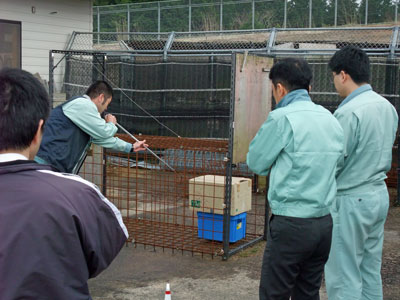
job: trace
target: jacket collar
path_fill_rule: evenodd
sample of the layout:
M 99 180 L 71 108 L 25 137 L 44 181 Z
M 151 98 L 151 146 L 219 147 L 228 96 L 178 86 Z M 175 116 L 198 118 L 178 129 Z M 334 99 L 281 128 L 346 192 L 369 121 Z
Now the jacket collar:
M 299 89 L 290 92 L 285 96 L 283 97 L 276 107 L 279 108 L 284 107 L 292 103 L 300 101 L 310 101 L 311 103 L 311 99 L 307 90 L 305 89 Z
M 339 106 L 340 107 L 344 105 L 353 99 L 357 96 L 367 91 L 371 91 L 372 89 L 371 85 L 369 84 L 364 84 L 355 90 L 344 99 Z

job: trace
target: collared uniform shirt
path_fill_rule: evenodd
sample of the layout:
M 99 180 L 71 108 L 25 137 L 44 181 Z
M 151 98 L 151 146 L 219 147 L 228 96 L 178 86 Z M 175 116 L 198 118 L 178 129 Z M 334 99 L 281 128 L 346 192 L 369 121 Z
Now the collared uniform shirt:
M 124 141 L 114 136 L 118 129 L 113 123 L 109 122 L 107 123 L 100 115 L 96 106 L 87 95 L 83 96 L 63 105 L 62 109 L 64 114 L 79 128 L 90 136 L 93 143 L 100 146 L 128 153 L 132 150 L 132 144 Z
M 385 98 L 374 92 L 369 84 L 365 84 L 354 91 L 347 97 L 343 101 L 334 114 L 344 130 L 345 142 L 345 148 L 344 157 L 339 166 L 337 176 L 337 186 L 339 194 L 367 191 L 385 185 L 384 181 L 386 174 L 391 168 L 392 154 L 392 149 L 396 134 L 398 123 L 398 117 L 395 108 Z
M 335 171 L 337 163 L 343 152 L 343 132 L 338 122 L 328 110 L 312 102 L 306 89 L 292 91 L 288 94 L 278 103 L 277 108 L 269 114 L 267 120 L 261 127 L 249 146 L 249 151 L 247 155 L 247 164 L 254 173 L 261 175 L 267 175 L 271 170 L 268 197 L 273 214 L 287 216 L 306 218 L 319 217 L 329 214 L 331 205 L 336 193 Z

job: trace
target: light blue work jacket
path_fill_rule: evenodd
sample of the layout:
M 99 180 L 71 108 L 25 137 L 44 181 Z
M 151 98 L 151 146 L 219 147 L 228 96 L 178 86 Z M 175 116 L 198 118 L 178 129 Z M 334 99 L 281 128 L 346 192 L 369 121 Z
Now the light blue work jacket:
M 278 215 L 306 218 L 319 217 L 329 214 L 331 205 L 336 193 L 335 173 L 338 160 L 343 153 L 343 131 L 338 122 L 328 110 L 312 102 L 306 90 L 302 89 L 290 92 L 279 102 L 276 109 L 269 113 L 268 117 L 250 144 L 247 156 L 247 164 L 254 173 L 261 175 L 267 175 L 271 169 L 268 197 L 272 213 Z
M 365 192 L 385 186 L 384 180 L 391 167 L 392 155 L 392 148 L 395 138 L 398 122 L 398 117 L 395 108 L 385 98 L 374 92 L 369 84 L 365 84 L 354 91 L 347 97 L 343 101 L 334 114 L 344 130 L 345 142 L 345 147 L 344 160 L 338 165 L 337 182 L 338 194 L 349 194 L 359 192 Z

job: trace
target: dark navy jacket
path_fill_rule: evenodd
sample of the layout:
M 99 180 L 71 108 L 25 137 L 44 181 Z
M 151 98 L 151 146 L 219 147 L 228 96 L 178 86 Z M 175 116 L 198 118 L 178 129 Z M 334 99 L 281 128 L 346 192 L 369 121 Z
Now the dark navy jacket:
M 62 106 L 69 102 L 70 102 L 80 97 L 75 97 L 53 109 L 44 127 L 44 132 L 42 141 L 37 156 L 51 165 L 61 172 L 70 173 L 78 173 L 79 164 L 82 163 L 86 155 L 86 151 L 89 145 L 90 136 L 83 131 L 77 126 L 67 117 L 63 114 Z
M 78 176 L 51 171 L 49 167 L 30 161 L 18 160 L 0 164 L 0 300 L 25 299 L 73 300 L 90 299 L 87 280 L 97 275 L 111 263 L 126 241 L 127 233 L 119 212 L 99 191 L 96 186 Z

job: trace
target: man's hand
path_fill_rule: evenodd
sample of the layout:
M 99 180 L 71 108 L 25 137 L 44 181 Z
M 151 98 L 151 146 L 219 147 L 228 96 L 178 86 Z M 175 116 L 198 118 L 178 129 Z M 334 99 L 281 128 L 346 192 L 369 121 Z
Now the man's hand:
M 134 152 L 146 150 L 146 149 L 148 146 L 148 144 L 144 143 L 147 141 L 145 140 L 141 141 L 140 141 L 133 144 L 132 148 Z
M 118 123 L 117 122 L 117 121 L 116 117 L 111 114 L 106 114 L 104 118 L 107 123 L 110 122 L 114 124 Z

